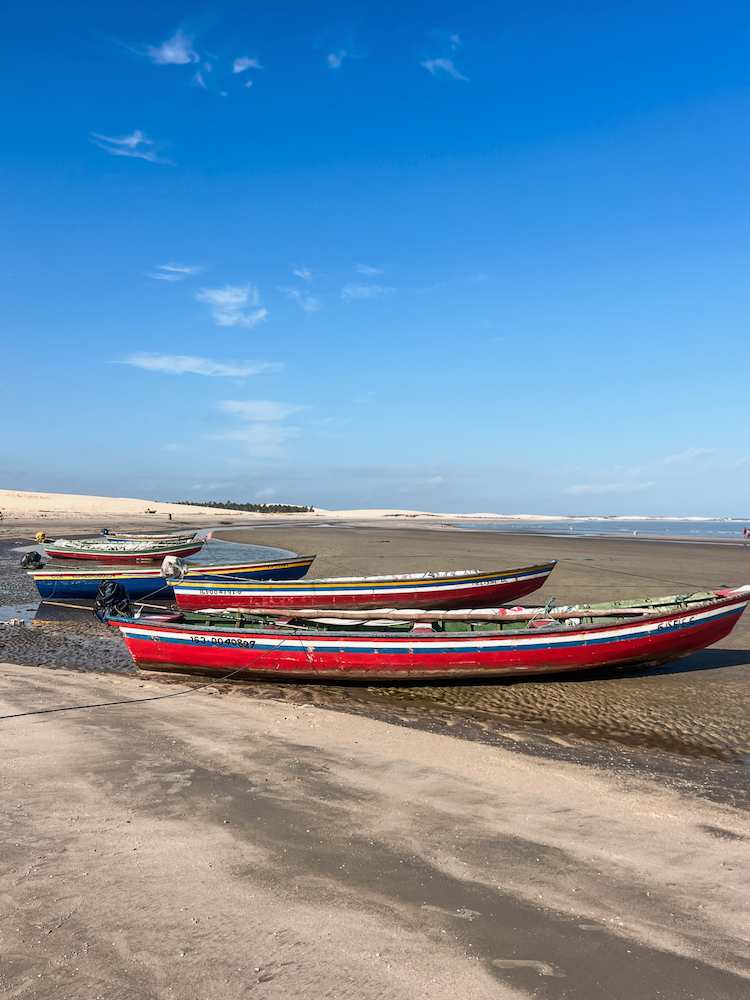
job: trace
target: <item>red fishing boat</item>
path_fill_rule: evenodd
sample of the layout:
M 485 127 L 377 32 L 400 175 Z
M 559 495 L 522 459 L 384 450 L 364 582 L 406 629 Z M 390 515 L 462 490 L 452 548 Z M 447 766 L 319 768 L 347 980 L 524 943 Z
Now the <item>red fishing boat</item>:
M 557 562 L 551 561 L 543 564 L 498 571 L 466 570 L 385 576 L 356 577 L 277 582 L 186 580 L 175 582 L 173 589 L 178 606 L 184 610 L 236 608 L 316 608 L 320 609 L 390 607 L 430 608 L 473 607 L 515 600 L 536 590 L 543 585 Z
M 46 547 L 47 556 L 52 559 L 66 559 L 95 561 L 100 563 L 133 564 L 162 561 L 166 556 L 186 557 L 199 552 L 205 543 L 205 539 L 199 538 L 188 541 L 173 541 L 165 540 L 157 541 L 124 539 L 120 540 L 110 540 L 105 535 L 96 538 L 75 540 L 59 539 Z
M 143 668 L 208 673 L 234 673 L 295 679 L 337 679 L 396 680 L 518 676 L 637 664 L 654 666 L 707 647 L 729 634 L 750 601 L 750 585 L 738 588 L 641 600 L 554 607 L 429 611 L 384 610 L 375 612 L 376 617 L 363 617 L 350 610 L 323 617 L 320 611 L 235 613 L 186 613 L 174 616 L 109 619 L 118 628 L 135 663 Z

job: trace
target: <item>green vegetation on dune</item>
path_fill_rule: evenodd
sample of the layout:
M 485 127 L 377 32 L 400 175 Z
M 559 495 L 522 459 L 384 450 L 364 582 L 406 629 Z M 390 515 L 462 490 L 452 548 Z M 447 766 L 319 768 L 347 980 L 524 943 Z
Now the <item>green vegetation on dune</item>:
M 195 501 L 181 500 L 175 502 L 180 504 L 230 510 L 273 514 L 278 513 L 313 513 L 314 507 L 305 505 L 252 503 L 239 503 L 231 501 Z

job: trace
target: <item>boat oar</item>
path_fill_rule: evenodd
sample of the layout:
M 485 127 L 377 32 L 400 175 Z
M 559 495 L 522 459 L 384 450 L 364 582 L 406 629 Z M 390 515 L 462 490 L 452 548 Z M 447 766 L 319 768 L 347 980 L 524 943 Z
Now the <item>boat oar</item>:
M 40 605 L 47 605 L 75 610 L 91 611 L 93 607 L 91 603 L 75 604 L 52 599 L 44 599 L 40 601 Z M 174 607 L 164 606 L 146 603 L 145 602 L 133 601 L 132 603 L 138 607 L 169 612 L 176 613 Z

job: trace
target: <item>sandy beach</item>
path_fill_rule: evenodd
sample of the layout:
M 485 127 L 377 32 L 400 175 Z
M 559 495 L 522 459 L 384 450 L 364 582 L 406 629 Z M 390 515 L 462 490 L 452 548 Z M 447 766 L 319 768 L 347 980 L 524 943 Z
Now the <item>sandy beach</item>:
M 3 666 L 0 687 L 4 863 L 0 883 L 3 987 L 8 996 L 197 997 L 219 1000 L 231 997 L 486 998 L 704 998 L 738 1000 L 747 994 L 749 952 L 744 932 L 748 819 L 737 810 L 690 799 L 630 775 L 605 776 L 575 764 L 537 761 L 516 753 L 315 707 L 216 695 L 216 686 L 165 699 L 43 715 L 6 716 L 53 707 L 159 697 L 165 687 L 153 681 Z
M 750 825 L 748 811 L 750 620 L 718 647 L 662 668 L 513 682 L 385 687 L 211 682 L 135 672 L 116 635 L 86 619 L 0 630 L 0 712 L 1 776 L 9 808 L 4 811 L 0 983 L 10 996 L 290 997 L 434 997 L 583 998 L 649 996 L 738 1000 L 748 993 L 750 954 L 742 933 Z M 680 592 L 750 581 L 750 554 L 741 547 L 621 539 L 544 537 L 387 522 L 315 524 L 264 519 L 218 534 L 228 539 L 317 554 L 314 576 L 466 567 L 499 568 L 557 557 L 560 565 L 536 600 L 588 600 Z M 17 568 L 18 526 L 0 552 L 4 601 L 17 598 L 29 582 Z M 95 530 L 96 516 L 67 520 L 59 513 L 60 533 Z M 22 713 L 143 698 L 156 700 L 47 714 Z

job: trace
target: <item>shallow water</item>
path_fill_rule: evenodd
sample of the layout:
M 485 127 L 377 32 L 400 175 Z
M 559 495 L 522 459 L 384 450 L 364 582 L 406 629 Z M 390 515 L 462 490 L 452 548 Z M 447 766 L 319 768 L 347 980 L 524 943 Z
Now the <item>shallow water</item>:
M 185 563 L 201 565 L 232 562 L 247 562 L 269 560 L 296 554 L 286 549 L 274 548 L 246 543 L 233 542 L 210 538 L 205 543 L 201 551 L 186 559 Z M 44 545 L 12 545 L 8 547 L 9 553 L 6 557 L 6 562 L 11 563 L 15 554 L 18 564 L 23 554 L 33 551 L 37 552 L 46 560 Z M 87 567 L 87 563 L 68 560 L 71 569 Z M 146 565 L 156 566 L 156 563 Z M 206 532 L 199 532 L 203 536 Z
M 32 579 L 20 565 L 22 556 L 31 551 L 37 551 L 46 561 L 44 545 L 20 545 L 6 542 L 0 544 L 0 600 L 8 601 L 0 606 L 0 624 L 12 620 L 22 620 L 26 625 L 32 622 L 41 605 Z M 295 555 L 290 550 L 244 543 L 231 542 L 210 538 L 200 552 L 187 559 L 186 563 L 200 565 L 261 561 Z M 91 564 L 70 560 L 70 569 L 91 567 Z
M 0 625 L 5 624 L 22 622 L 25 624 L 29 624 L 33 621 L 39 606 L 39 602 L 27 602 L 19 604 L 0 605 Z
M 451 526 L 468 530 L 476 530 L 506 532 L 523 534 L 530 533 L 557 536 L 597 537 L 602 536 L 681 538 L 695 540 L 705 539 L 743 542 L 743 528 L 750 527 L 750 518 L 744 520 L 740 519 L 686 520 L 675 519 L 653 520 L 598 518 L 577 518 L 545 521 L 501 521 L 453 522 Z

